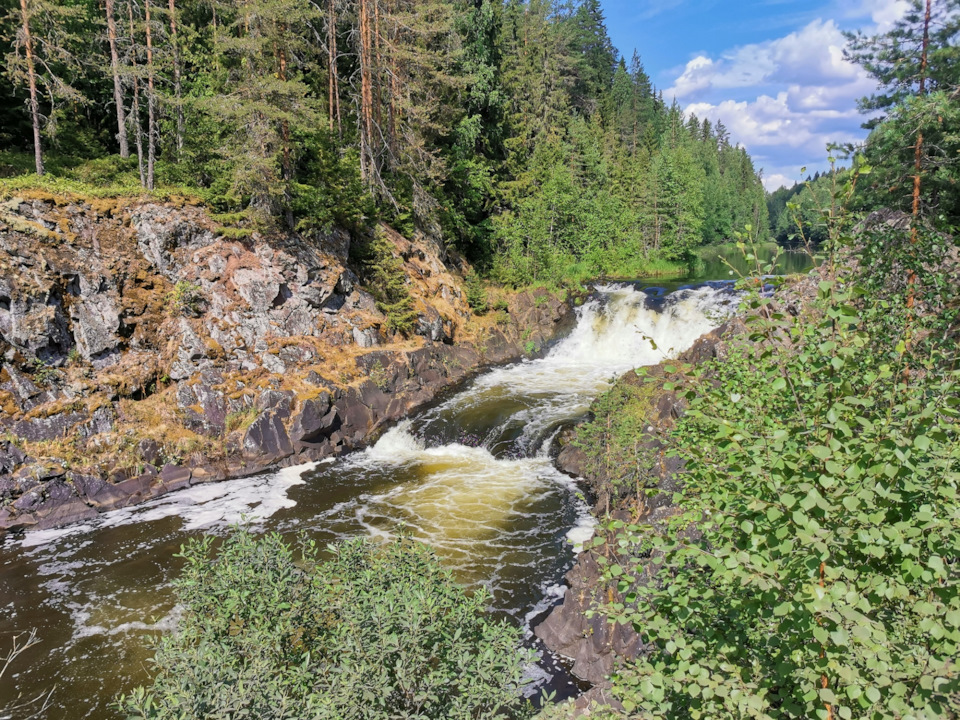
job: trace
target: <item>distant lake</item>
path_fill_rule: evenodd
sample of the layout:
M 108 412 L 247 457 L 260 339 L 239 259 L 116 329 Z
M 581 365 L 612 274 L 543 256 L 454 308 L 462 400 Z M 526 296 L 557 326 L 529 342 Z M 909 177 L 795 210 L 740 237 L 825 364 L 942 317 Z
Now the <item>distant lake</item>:
M 703 265 L 695 275 L 688 276 L 687 280 L 711 280 L 736 279 L 739 274 L 749 275 L 756 272 L 756 261 L 746 261 L 741 251 L 734 245 L 704 247 L 700 253 Z M 776 243 L 766 243 L 756 247 L 761 263 L 761 268 L 767 265 L 773 260 L 779 248 L 780 256 L 772 274 L 786 275 L 806 272 L 813 268 L 812 257 L 804 250 L 785 250 L 778 247 Z M 732 265 L 735 270 L 731 275 L 731 269 L 726 263 Z

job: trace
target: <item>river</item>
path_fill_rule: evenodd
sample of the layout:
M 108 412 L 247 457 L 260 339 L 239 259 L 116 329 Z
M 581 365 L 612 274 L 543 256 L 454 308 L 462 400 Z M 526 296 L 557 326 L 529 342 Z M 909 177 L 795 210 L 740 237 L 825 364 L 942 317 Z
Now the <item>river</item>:
M 292 537 L 304 531 L 322 543 L 360 534 L 387 535 L 403 524 L 433 548 L 463 584 L 491 588 L 493 610 L 526 625 L 559 596 L 562 576 L 572 565 L 577 543 L 590 536 L 593 522 L 574 482 L 554 468 L 549 451 L 558 429 L 583 417 L 593 399 L 624 371 L 658 362 L 689 347 L 697 337 L 720 324 L 736 306 L 737 297 L 729 286 L 713 283 L 696 288 L 644 291 L 642 283 L 602 286 L 579 310 L 577 326 L 542 358 L 485 371 L 439 403 L 386 432 L 372 448 L 342 458 L 218 484 L 197 486 L 66 528 L 7 538 L 0 548 L 0 640 L 4 653 L 14 634 L 35 627 L 42 642 L 23 655 L 0 684 L 0 708 L 9 706 L 19 692 L 29 695 L 53 687 L 53 706 L 46 716 L 67 719 L 118 717 L 109 705 L 116 694 L 148 681 L 150 652 L 144 636 L 173 629 L 177 618 L 169 583 L 180 567 L 174 555 L 187 539 L 203 533 L 222 533 L 239 521 Z M 545 660 L 538 674 L 561 697 L 575 692 L 561 671 Z

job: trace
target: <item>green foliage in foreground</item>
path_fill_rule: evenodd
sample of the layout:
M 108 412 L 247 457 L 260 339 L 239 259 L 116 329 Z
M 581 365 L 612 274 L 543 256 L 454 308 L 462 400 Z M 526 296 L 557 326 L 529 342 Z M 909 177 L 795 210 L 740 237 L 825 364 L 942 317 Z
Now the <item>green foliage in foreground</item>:
M 576 444 L 584 451 L 587 460 L 585 469 L 588 477 L 595 478 L 594 494 L 603 501 L 609 514 L 610 503 L 632 495 L 636 498 L 636 504 L 640 506 L 648 487 L 657 477 L 653 470 L 657 459 L 650 454 L 645 428 L 649 426 L 658 395 L 659 385 L 653 382 L 637 383 L 623 379 L 598 398 L 592 407 L 594 418 L 578 428 Z
M 820 282 L 817 315 L 795 318 L 779 313 L 770 298 L 750 299 L 753 335 L 724 359 L 692 372 L 684 391 L 691 405 L 669 440 L 686 464 L 685 491 L 676 497 L 682 513 L 663 531 L 614 523 L 615 541 L 634 559 L 609 566 L 607 574 L 627 595 L 625 604 L 605 609 L 618 621 L 632 624 L 654 648 L 651 654 L 618 668 L 613 684 L 632 716 L 674 718 L 945 718 L 960 713 L 960 499 L 960 379 L 950 327 L 955 324 L 956 286 L 945 282 L 950 275 L 926 260 L 949 252 L 953 240 L 933 235 L 910 245 L 905 234 L 886 229 L 866 238 L 865 258 L 882 249 L 898 269 L 914 267 L 922 272 L 913 287 L 896 284 L 891 276 L 860 276 L 839 268 Z M 659 566 L 652 579 L 640 577 L 652 561 Z M 924 311 L 907 309 L 909 294 Z M 695 525 L 703 536 L 681 532 Z M 846 240 L 837 226 L 832 241 Z
M 337 545 L 332 559 L 323 563 L 313 542 L 303 542 L 296 552 L 276 534 L 257 539 L 245 530 L 236 530 L 222 545 L 216 558 L 211 558 L 213 538 L 193 542 L 181 551 L 186 566 L 175 587 L 184 612 L 176 632 L 158 642 L 155 660 L 157 675 L 151 688 L 139 688 L 118 702 L 129 717 L 184 720 L 190 718 L 326 719 L 431 718 L 447 720 L 493 718 L 523 708 L 519 690 L 527 654 L 520 651 L 519 630 L 489 618 L 483 610 L 489 598 L 482 590 L 469 597 L 440 565 L 428 548 L 406 537 L 382 546 L 360 538 Z

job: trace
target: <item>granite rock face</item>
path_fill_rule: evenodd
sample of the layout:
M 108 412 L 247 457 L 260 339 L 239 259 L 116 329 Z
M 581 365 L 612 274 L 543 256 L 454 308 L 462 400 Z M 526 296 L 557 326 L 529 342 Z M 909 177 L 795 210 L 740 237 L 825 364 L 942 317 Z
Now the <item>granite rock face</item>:
M 424 236 L 413 242 L 385 226 L 380 227 L 400 262 L 418 321 L 410 339 L 396 336 L 361 277 L 364 268 L 349 268 L 350 233 L 339 229 L 326 234 L 227 232 L 202 208 L 184 203 L 123 200 L 84 201 L 37 194 L 0 203 L 0 439 L 0 529 L 52 527 L 198 483 L 215 481 L 352 451 L 372 441 L 388 426 L 485 365 L 519 358 L 529 337 L 541 345 L 573 324 L 572 308 L 541 291 L 511 297 L 505 324 L 473 317 L 458 278 L 465 265 Z

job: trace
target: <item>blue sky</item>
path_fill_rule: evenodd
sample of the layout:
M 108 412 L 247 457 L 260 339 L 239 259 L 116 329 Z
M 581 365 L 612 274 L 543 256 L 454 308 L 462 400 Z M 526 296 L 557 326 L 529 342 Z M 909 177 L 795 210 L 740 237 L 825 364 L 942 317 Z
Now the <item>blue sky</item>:
M 864 119 L 856 110 L 856 100 L 876 87 L 861 69 L 843 60 L 844 30 L 861 29 L 869 33 L 886 30 L 905 12 L 906 2 L 896 0 L 601 0 L 613 44 L 629 59 L 636 47 L 649 74 L 668 102 L 675 96 L 685 110 L 725 123 L 734 141 L 745 145 L 762 171 L 768 190 L 801 179 L 800 168 L 806 166 L 810 174 L 826 166 L 826 143 L 860 141 L 867 134 L 859 127 Z

